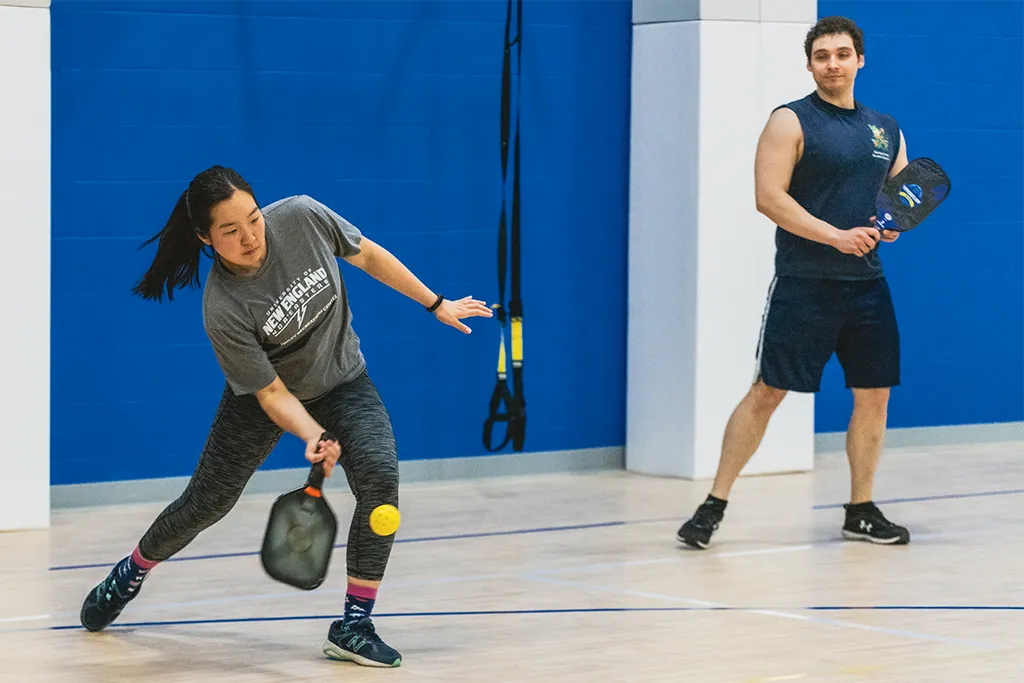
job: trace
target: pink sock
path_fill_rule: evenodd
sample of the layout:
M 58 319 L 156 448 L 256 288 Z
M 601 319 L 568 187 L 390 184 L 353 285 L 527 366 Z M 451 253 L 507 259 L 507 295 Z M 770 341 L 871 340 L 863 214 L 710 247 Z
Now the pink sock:
M 147 560 L 142 556 L 138 546 L 133 551 L 131 556 L 132 562 L 139 566 L 141 569 L 149 570 L 156 566 L 158 562 Z
M 365 586 L 355 585 L 350 582 L 347 588 L 343 621 L 347 624 L 370 616 L 373 609 L 378 589 Z
M 375 600 L 379 589 L 366 586 L 357 585 L 350 582 L 347 586 L 347 594 L 366 600 Z

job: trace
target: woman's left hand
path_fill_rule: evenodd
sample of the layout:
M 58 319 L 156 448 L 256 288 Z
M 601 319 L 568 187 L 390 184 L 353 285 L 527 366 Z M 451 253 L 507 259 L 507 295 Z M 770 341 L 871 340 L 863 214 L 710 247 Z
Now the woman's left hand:
M 459 320 L 469 317 L 493 317 L 493 312 L 485 303 L 468 296 L 458 300 L 444 300 L 434 312 L 435 317 L 442 322 L 453 327 L 467 334 L 471 333 L 471 329 Z

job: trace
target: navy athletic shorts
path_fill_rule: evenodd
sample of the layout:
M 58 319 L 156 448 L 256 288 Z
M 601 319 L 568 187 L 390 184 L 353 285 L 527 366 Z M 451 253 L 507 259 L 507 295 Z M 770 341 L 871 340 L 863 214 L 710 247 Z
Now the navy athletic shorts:
M 779 276 L 772 281 L 763 318 L 757 353 L 757 378 L 769 386 L 790 391 L 812 393 L 818 391 L 824 367 L 835 352 L 844 371 L 847 388 L 881 388 L 897 386 L 900 380 L 899 333 L 889 286 L 884 278 L 861 281 L 847 281 Z

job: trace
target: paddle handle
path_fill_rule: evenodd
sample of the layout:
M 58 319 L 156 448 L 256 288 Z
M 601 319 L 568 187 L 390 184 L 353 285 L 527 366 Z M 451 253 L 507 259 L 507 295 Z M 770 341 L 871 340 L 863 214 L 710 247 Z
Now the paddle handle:
M 322 462 L 313 463 L 307 482 L 307 488 L 312 488 L 319 492 L 322 488 L 325 475 Z M 320 441 L 337 441 L 337 437 L 330 431 L 324 431 L 320 437 Z
M 324 477 L 324 472 L 322 462 L 317 462 L 312 465 L 310 473 L 307 479 L 306 486 L 307 490 L 312 489 L 319 492 L 322 488 Z

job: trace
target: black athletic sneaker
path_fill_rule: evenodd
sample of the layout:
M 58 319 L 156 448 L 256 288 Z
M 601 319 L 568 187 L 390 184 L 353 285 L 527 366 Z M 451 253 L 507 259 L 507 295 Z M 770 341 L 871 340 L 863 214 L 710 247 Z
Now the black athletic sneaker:
M 330 658 L 346 661 L 352 661 L 361 665 L 375 667 L 397 667 L 401 665 L 401 654 L 383 642 L 377 634 L 370 618 L 365 617 L 345 625 L 342 620 L 334 621 L 330 627 L 327 639 L 323 646 L 323 652 Z
M 718 527 L 724 516 L 724 512 L 715 508 L 711 501 L 706 500 L 697 509 L 692 518 L 688 520 L 679 528 L 676 539 L 680 542 L 697 549 L 706 549 L 713 533 Z
M 886 519 L 882 513 L 873 502 L 855 505 L 845 504 L 846 515 L 842 531 L 844 538 L 852 540 L 862 540 L 879 544 L 905 545 L 909 543 L 909 531 L 904 527 L 895 524 Z
M 99 631 L 105 628 L 117 618 L 128 602 L 136 597 L 141 589 L 141 583 L 130 588 L 128 595 L 122 595 L 115 579 L 115 577 L 123 561 L 111 570 L 106 579 L 95 587 L 86 597 L 81 610 L 80 617 L 82 625 L 89 631 Z

